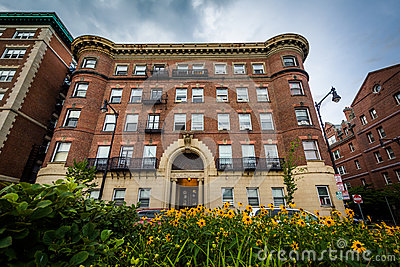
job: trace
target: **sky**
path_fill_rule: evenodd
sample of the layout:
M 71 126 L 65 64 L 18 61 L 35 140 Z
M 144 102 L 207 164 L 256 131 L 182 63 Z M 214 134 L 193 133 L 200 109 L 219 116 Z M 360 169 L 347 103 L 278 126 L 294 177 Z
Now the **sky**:
M 301 0 L 263 0 L 231 0 L 187 0 L 70 0 L 20 0 L 16 1 L 0 0 L 0 11 L 55 11 L 74 37 L 87 34 L 98 35 L 117 43 L 157 43 L 208 42 L 263 42 L 279 34 L 286 33 L 296 33 L 305 37 L 310 42 L 310 52 L 305 62 L 305 68 L 310 76 L 309 84 L 315 101 L 321 100 L 333 85 L 338 93 L 342 98 L 339 103 L 333 103 L 328 99 L 323 102 L 321 113 L 324 120 L 339 124 L 344 118 L 343 108 L 350 105 L 368 73 L 369 72 L 400 63 L 400 0 Z

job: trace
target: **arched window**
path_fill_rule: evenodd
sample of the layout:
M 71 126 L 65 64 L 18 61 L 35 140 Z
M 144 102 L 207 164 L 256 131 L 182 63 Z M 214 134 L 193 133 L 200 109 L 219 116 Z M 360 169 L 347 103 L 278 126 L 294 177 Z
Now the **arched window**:
M 183 153 L 179 155 L 178 155 L 174 161 L 172 165 L 172 170 L 203 170 L 204 168 L 203 162 L 201 158 L 196 154 L 192 153 Z

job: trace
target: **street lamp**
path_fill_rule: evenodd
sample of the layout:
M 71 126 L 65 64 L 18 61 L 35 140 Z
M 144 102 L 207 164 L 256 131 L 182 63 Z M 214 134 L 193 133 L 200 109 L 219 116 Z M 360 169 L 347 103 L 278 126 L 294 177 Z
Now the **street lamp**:
M 321 99 L 318 103 L 316 102 L 315 101 L 315 105 L 318 115 L 320 121 L 324 136 L 330 156 L 334 170 L 335 174 L 338 174 L 338 172 L 334 159 L 328 140 L 324 125 L 320 112 L 320 108 L 323 101 L 331 94 L 332 94 L 332 101 L 336 103 L 338 103 L 339 102 L 341 98 L 337 93 L 335 88 L 333 86 L 326 96 Z
M 110 158 L 113 142 L 115 134 L 115 130 L 117 125 L 117 122 L 119 114 L 108 102 L 107 100 L 104 100 L 103 106 L 100 108 L 101 112 L 103 112 L 104 113 L 108 111 L 108 108 L 109 106 L 114 113 L 115 119 L 115 125 L 113 129 L 110 147 L 107 158 L 106 164 L 100 189 L 99 194 L 99 199 L 102 199 L 105 183 L 106 178 L 109 165 Z

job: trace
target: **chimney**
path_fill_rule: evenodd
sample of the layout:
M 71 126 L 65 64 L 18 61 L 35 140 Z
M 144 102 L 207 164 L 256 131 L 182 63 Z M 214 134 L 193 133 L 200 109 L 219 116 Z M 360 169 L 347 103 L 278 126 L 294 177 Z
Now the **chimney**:
M 343 111 L 345 115 L 347 121 L 349 122 L 354 118 L 354 114 L 352 108 L 348 107 L 345 107 Z

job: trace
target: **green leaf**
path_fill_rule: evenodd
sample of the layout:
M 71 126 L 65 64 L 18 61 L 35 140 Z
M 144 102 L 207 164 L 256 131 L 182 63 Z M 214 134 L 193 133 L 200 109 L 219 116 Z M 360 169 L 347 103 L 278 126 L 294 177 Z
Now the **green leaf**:
M 47 266 L 48 261 L 48 257 L 47 254 L 46 254 L 41 251 L 36 251 L 35 255 L 33 256 L 35 256 L 35 260 L 36 266 L 40 266 L 39 267 L 43 266 Z
M 124 242 L 124 241 L 123 237 L 122 239 L 117 239 L 116 242 L 115 246 L 117 247 L 121 246 Z
M 23 229 L 23 231 L 19 233 L 17 233 L 14 235 L 14 239 L 23 239 L 28 236 L 28 235 L 30 231 L 27 229 Z
M 90 222 L 83 226 L 82 231 L 83 235 L 87 237 L 88 237 L 89 240 L 93 240 L 98 236 L 98 232 L 95 228 L 95 225 L 92 223 Z
M 70 227 L 65 225 L 60 227 L 55 231 L 55 237 L 58 239 L 62 239 L 64 238 L 66 233 L 70 230 Z
M 6 229 L 6 227 L 4 227 L 0 229 L 0 234 L 3 234 Z
M 0 239 L 0 248 L 5 248 L 11 245 L 12 245 L 12 238 L 11 236 L 7 236 L 7 237 Z
M 14 202 L 18 200 L 19 196 L 15 193 L 9 193 L 5 195 L 1 198 L 3 198 L 9 200 L 10 202 Z
M 56 231 L 52 230 L 48 230 L 50 231 L 46 231 L 43 236 L 43 243 L 47 245 L 49 245 L 53 243 L 53 240 L 57 239 L 56 238 Z
M 26 210 L 28 206 L 28 203 L 25 201 L 22 202 L 18 205 L 17 210 L 19 212 Z
M 46 207 L 42 208 L 38 208 L 33 212 L 31 216 L 31 220 L 35 220 L 40 219 L 49 215 L 53 210 L 51 207 Z
M 89 254 L 87 251 L 82 251 L 76 254 L 71 258 L 70 263 L 72 265 L 77 265 L 83 262 L 88 258 Z
M 39 208 L 43 208 L 48 206 L 52 204 L 52 201 L 48 200 L 43 200 L 41 201 L 37 204 L 38 209 Z
M 112 231 L 110 230 L 103 230 L 101 233 L 101 239 L 103 242 L 109 238 L 112 233 Z

